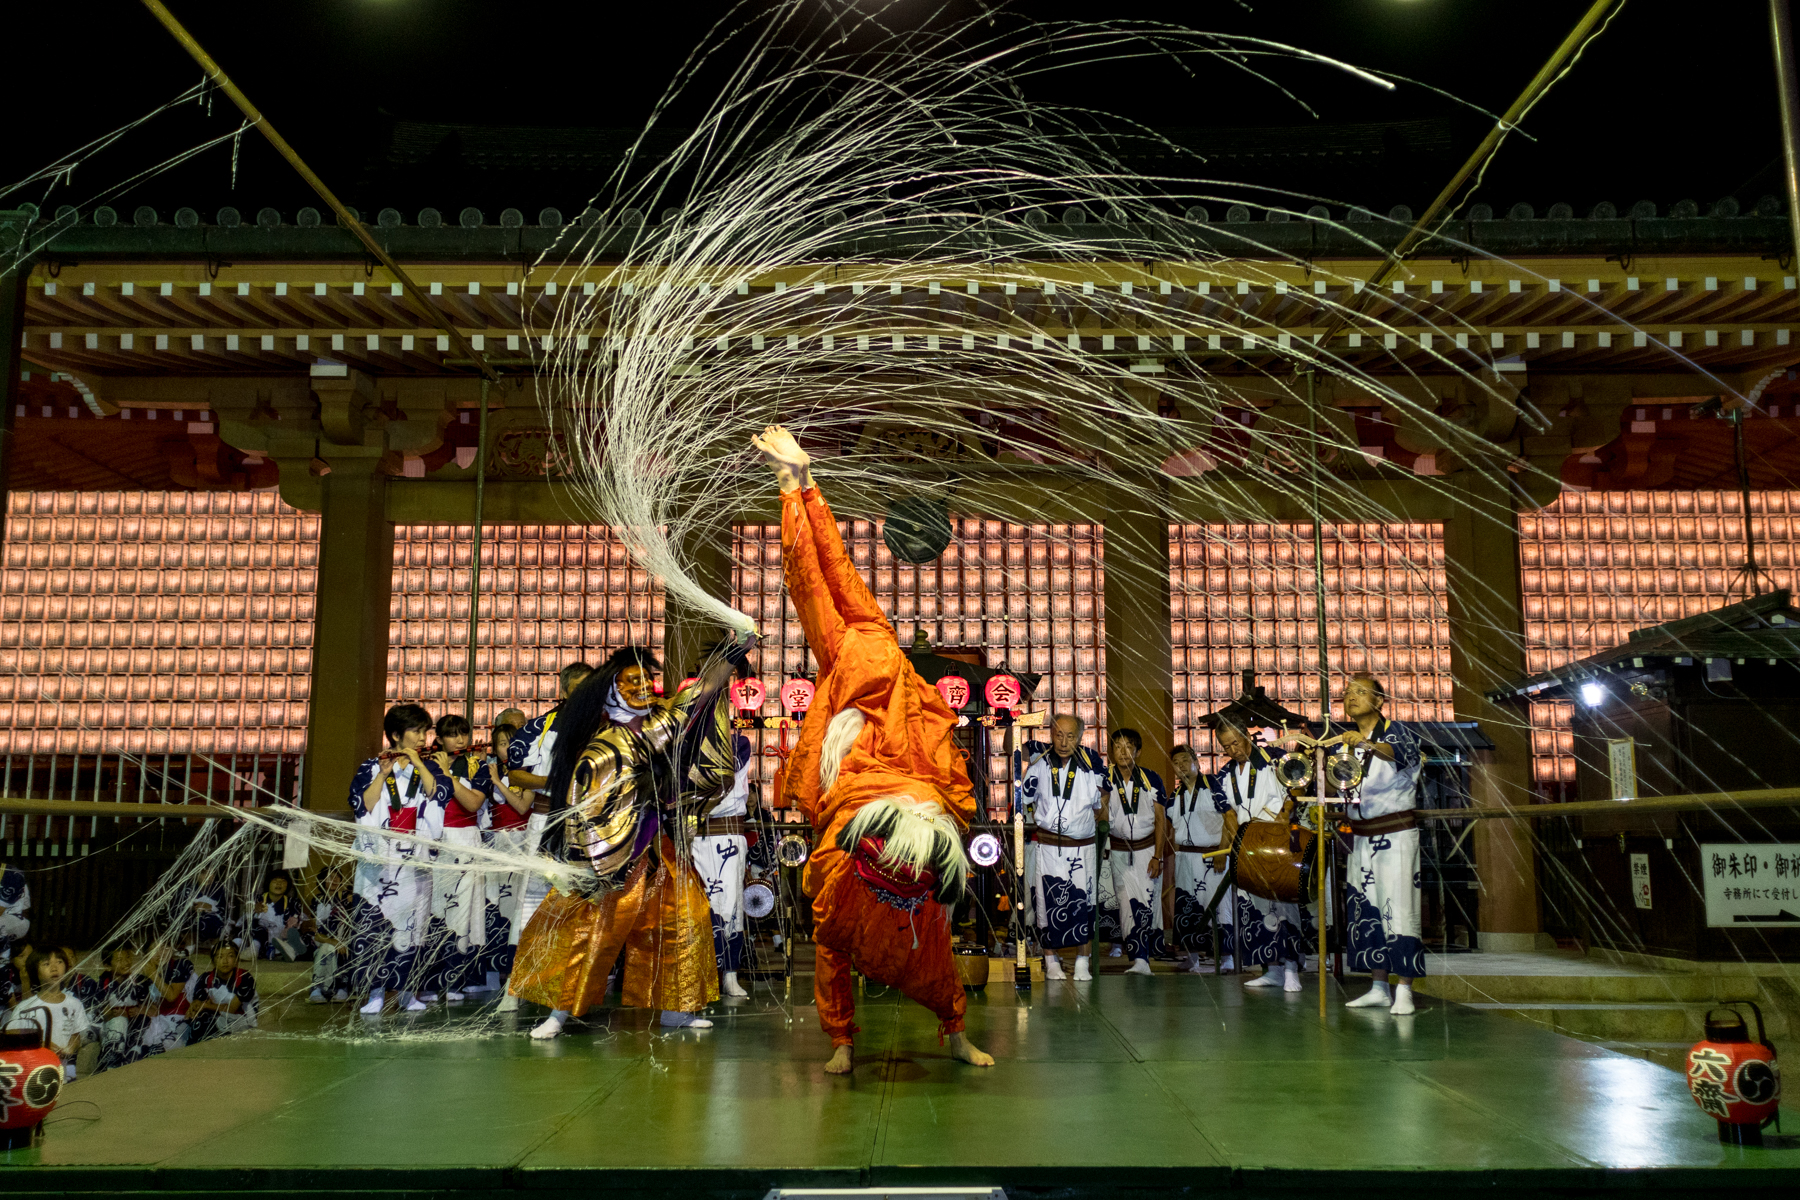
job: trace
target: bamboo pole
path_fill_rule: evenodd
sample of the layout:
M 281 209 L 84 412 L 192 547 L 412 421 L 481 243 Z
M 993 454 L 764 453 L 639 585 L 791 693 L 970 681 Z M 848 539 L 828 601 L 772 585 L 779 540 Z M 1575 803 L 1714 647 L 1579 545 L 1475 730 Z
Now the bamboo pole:
M 1488 132 L 1482 141 L 1388 255 L 1365 286 L 1363 297 L 1372 298 L 1379 287 L 1421 243 L 1436 233 L 1434 224 L 1469 178 L 1485 165 L 1505 136 L 1512 131 L 1547 89 L 1609 9 L 1623 0 L 1595 0 L 1583 16 L 1515 101 Z M 1331 319 L 1315 340 L 1322 346 L 1350 319 L 1341 309 Z
M 1419 818 L 1429 820 L 1492 819 L 1522 819 L 1546 817 L 1568 817 L 1672 812 L 1732 810 L 1783 807 L 1800 808 L 1800 787 L 1749 791 L 1666 795 L 1620 800 L 1577 802 L 1523 806 L 1506 809 L 1481 808 L 1459 809 L 1417 809 Z
M 1795 260 L 1800 260 L 1800 79 L 1797 75 L 1789 0 L 1769 0 L 1772 44 L 1776 66 L 1784 159 L 1783 180 Z
M 1306 374 L 1307 402 L 1313 425 L 1314 446 L 1311 454 L 1312 498 L 1316 623 L 1320 696 L 1320 737 L 1324 737 L 1330 722 L 1329 656 L 1328 651 L 1321 483 L 1322 466 L 1319 455 L 1322 421 L 1317 402 L 1315 372 L 1308 370 Z M 1322 1023 L 1326 1020 L 1327 940 L 1325 894 L 1325 878 L 1333 848 L 1325 834 L 1324 751 L 1315 747 L 1315 779 L 1317 783 L 1315 814 L 1319 830 L 1315 866 L 1317 901 L 1315 917 L 1319 941 L 1320 1018 Z
M 403 268 L 376 242 L 362 222 L 353 215 L 189 33 L 160 0 L 142 0 L 153 15 L 202 68 L 208 79 L 215 83 L 335 214 L 339 223 L 351 232 L 372 256 L 386 268 L 402 286 L 404 298 L 423 317 L 448 336 L 457 351 L 467 357 L 489 381 L 498 381 L 498 373 L 443 313 L 433 307 Z
M 472 543 L 472 563 L 468 641 L 465 715 L 473 730 L 475 714 L 479 612 L 484 524 L 485 470 L 487 458 L 488 403 L 491 380 L 484 376 L 481 382 L 480 410 L 478 420 L 478 442 L 475 463 L 475 510 Z

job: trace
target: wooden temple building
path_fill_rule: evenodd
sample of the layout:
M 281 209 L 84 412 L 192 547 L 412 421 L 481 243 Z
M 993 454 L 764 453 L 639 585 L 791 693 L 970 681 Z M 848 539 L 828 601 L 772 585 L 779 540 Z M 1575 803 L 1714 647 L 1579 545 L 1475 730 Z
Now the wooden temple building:
M 562 213 L 378 214 L 371 228 L 447 319 L 508 374 L 490 393 L 489 456 L 475 461 L 480 380 L 346 232 L 318 214 L 144 209 L 131 214 L 0 213 L 0 241 L 33 257 L 0 294 L 8 518 L 2 674 L 14 755 L 104 753 L 104 731 L 261 720 L 290 730 L 279 752 L 305 755 L 300 795 L 316 808 L 340 807 L 344 782 L 374 743 L 394 670 L 461 674 L 456 612 L 430 593 L 467 587 L 467 547 L 453 531 L 474 521 L 477 473 L 485 484 L 485 521 L 552 539 L 586 519 L 548 467 L 553 431 L 538 404 L 527 339 L 572 281 L 532 265 L 565 224 Z M 1261 375 L 1285 344 L 1328 331 L 1330 351 L 1484 437 L 1486 453 L 1453 452 L 1358 388 L 1322 378 L 1320 397 L 1352 418 L 1363 449 L 1354 484 L 1431 544 L 1443 581 L 1427 667 L 1367 659 L 1436 680 L 1401 715 L 1476 722 L 1494 749 L 1469 752 L 1468 796 L 1477 807 L 1566 798 L 1554 765 L 1562 733 L 1491 691 L 1547 666 L 1528 657 L 1534 623 L 1615 620 L 1541 577 L 1575 568 L 1544 560 L 1535 522 L 1563 497 L 1737 490 L 1732 421 L 1694 407 L 1725 392 L 1758 398 L 1743 420 L 1751 490 L 1789 489 L 1800 465 L 1800 297 L 1787 219 L 1776 204 L 1706 206 L 1474 211 L 1453 230 L 1472 250 L 1430 241 L 1363 303 L 1367 323 L 1328 328 L 1322 304 L 1359 292 L 1407 221 L 1376 218 L 1355 238 L 1319 220 L 1271 220 L 1235 207 L 1208 226 L 1220 247 L 1265 246 L 1258 285 L 1226 285 L 1216 264 L 1126 261 L 1110 255 L 1103 221 L 1069 228 L 1094 242 L 1091 260 L 1042 268 L 1063 299 L 960 274 L 909 300 L 952 322 L 974 298 L 1009 309 L 1014 325 L 1130 364 L 1152 405 L 1159 378 L 1200 369 L 1240 391 L 1226 418 L 1250 425 L 1282 416 Z M 1180 530 L 1223 520 L 1217 511 L 1117 512 L 1101 488 L 1010 453 L 1002 442 L 958 451 L 955 513 L 974 526 L 1056 522 L 1106 538 L 1105 570 L 1066 614 L 1073 623 L 1160 596 L 1167 620 L 1112 621 L 1063 661 L 1047 646 L 1042 670 L 1100 682 L 1070 694 L 1109 727 L 1136 726 L 1156 769 L 1215 699 L 1194 681 L 1266 664 L 1194 626 L 1207 577 Z M 1528 823 L 1489 820 L 1472 832 L 1482 948 L 1531 948 L 1546 935 Z M 192 646 L 158 644 L 157 623 L 185 615 L 228 622 L 310 625 L 304 650 L 218 644 L 186 697 L 131 683 Z M 169 539 L 178 517 L 80 497 L 140 494 L 265 498 L 267 510 L 182 508 L 188 557 L 97 559 L 80 548 L 105 522 L 164 521 Z M 776 516 L 773 506 L 740 514 L 701 558 L 723 588 Z M 640 635 L 662 611 L 649 592 L 598 613 L 615 631 L 583 638 L 588 649 Z M 1718 513 L 1691 569 L 1729 571 L 1739 538 Z M 1159 322 L 1122 321 L 1107 300 L 1134 289 L 1160 296 Z M 1311 515 L 1242 472 L 1234 483 L 1266 498 L 1269 520 L 1304 524 Z M 596 619 L 596 610 L 517 606 L 508 618 L 548 625 Z M 882 282 L 878 249 L 863 245 L 835 289 Z M 672 618 L 660 639 L 671 664 L 686 661 L 702 634 Z M 255 532 L 263 519 L 300 523 L 315 550 Z M 1490 392 L 1443 368 L 1443 354 L 1462 355 L 1496 385 Z M 235 596 L 230 572 L 263 570 L 261 600 Z M 402 651 L 390 639 L 409 622 L 447 628 Z M 508 570 L 564 565 L 521 541 Z M 112 640 L 54 632 L 81 622 L 110 622 Z M 861 320 L 879 326 L 888 288 L 874 287 Z M 1104 661 L 1168 665 L 1105 679 Z M 1520 514 L 1513 528 L 1469 516 L 1500 507 Z M 730 346 L 695 353 L 779 354 L 781 347 Z M 421 583 L 401 599 L 394 583 L 416 569 Z M 204 680 L 233 673 L 247 682 L 221 691 Z M 56 724 L 96 733 L 58 742 Z M 744 281 L 754 291 L 784 282 L 774 274 Z M 622 251 L 635 229 L 610 230 Z M 868 436 L 904 439 L 900 424 Z M 520 672 L 553 672 L 547 656 Z

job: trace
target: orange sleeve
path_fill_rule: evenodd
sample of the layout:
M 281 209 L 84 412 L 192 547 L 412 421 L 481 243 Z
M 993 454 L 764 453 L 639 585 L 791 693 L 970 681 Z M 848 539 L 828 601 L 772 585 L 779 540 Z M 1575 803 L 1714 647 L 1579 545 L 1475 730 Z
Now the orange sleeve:
M 818 660 L 821 677 L 834 669 L 846 624 L 834 604 L 831 590 L 818 556 L 808 514 L 800 492 L 796 490 L 782 493 L 782 532 L 784 577 L 807 643 Z M 836 533 L 834 522 L 831 527 L 834 540 Z
M 887 627 L 887 620 L 847 553 L 837 528 L 836 518 L 815 485 L 802 491 L 817 558 L 839 614 L 846 623 L 872 623 Z

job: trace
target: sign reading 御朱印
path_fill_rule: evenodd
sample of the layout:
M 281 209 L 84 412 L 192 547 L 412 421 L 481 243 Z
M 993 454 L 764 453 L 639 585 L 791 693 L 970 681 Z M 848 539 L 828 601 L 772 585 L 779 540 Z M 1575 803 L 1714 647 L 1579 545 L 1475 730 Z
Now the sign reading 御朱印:
M 1724 843 L 1700 845 L 1700 865 L 1708 926 L 1722 928 L 1789 927 L 1800 929 L 1800 844 L 1758 844 Z

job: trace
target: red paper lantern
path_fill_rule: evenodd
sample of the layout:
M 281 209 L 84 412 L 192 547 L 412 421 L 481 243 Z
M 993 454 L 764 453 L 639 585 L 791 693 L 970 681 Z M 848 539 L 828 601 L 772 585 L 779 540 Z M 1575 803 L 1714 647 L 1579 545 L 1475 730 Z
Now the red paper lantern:
M 791 713 L 803 713 L 808 711 L 816 693 L 815 685 L 808 680 L 797 678 L 785 681 L 780 690 L 780 696 L 783 707 Z
M 965 678 L 955 675 L 947 675 L 937 679 L 935 686 L 952 710 L 960 710 L 968 704 L 972 695 L 972 687 Z
M 1009 674 L 998 674 L 989 678 L 985 685 L 984 694 L 989 707 L 993 709 L 1010 711 L 1019 708 L 1023 702 L 1023 686 L 1017 678 Z
M 1703 1111 L 1718 1120 L 1720 1140 L 1731 1145 L 1761 1145 L 1761 1127 L 1776 1113 L 1780 1097 L 1780 1078 L 1775 1049 L 1764 1034 L 1761 1010 L 1752 1002 L 1745 1001 L 1756 1011 L 1759 1041 L 1751 1041 L 1743 1017 L 1731 1008 L 1718 1008 L 1706 1014 L 1704 1040 L 1694 1045 L 1687 1054 L 1687 1080 L 1691 1095 Z
M 64 1083 L 64 1067 L 58 1056 L 43 1045 L 42 1034 L 32 1031 L 0 1034 L 0 1148 L 12 1149 L 29 1145 L 44 1119 L 54 1107 Z
M 766 697 L 766 689 L 760 679 L 753 676 L 735 682 L 731 688 L 732 704 L 741 711 L 752 712 L 761 707 Z

